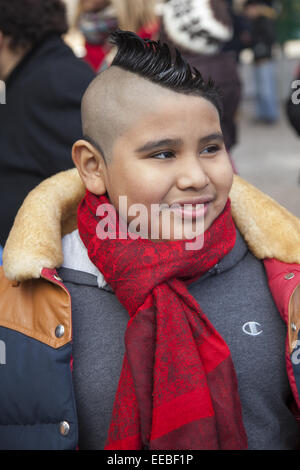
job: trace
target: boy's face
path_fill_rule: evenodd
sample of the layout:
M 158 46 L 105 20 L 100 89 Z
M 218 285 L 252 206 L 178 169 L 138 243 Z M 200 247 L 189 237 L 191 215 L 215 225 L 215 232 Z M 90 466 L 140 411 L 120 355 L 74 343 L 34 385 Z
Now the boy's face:
M 224 208 L 227 201 L 233 178 L 233 171 L 224 144 L 218 112 L 214 106 L 207 100 L 196 96 L 186 95 L 173 92 L 163 97 L 161 101 L 154 105 L 150 113 L 146 112 L 115 141 L 109 161 L 104 168 L 104 181 L 109 198 L 114 207 L 119 211 L 119 196 L 127 196 L 127 208 L 137 203 L 146 205 L 148 216 L 148 233 L 150 233 L 151 221 L 151 205 L 156 204 L 166 204 L 170 206 L 175 203 L 183 204 L 193 203 L 204 204 L 204 230 L 208 229 Z M 182 229 L 184 213 L 186 227 L 195 232 L 195 213 L 179 212 L 178 217 L 172 214 L 170 240 L 174 239 L 174 234 Z M 159 239 L 162 239 L 162 218 L 160 214 L 159 219 Z M 127 214 L 129 222 L 137 216 Z M 182 239 L 192 238 L 183 234 Z

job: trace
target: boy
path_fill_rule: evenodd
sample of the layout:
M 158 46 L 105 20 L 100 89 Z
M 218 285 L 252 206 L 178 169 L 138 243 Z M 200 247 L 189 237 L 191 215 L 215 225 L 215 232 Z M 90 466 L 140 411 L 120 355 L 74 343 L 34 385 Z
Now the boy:
M 294 449 L 298 447 L 299 379 L 298 343 L 300 288 L 299 220 L 266 196 L 239 178 L 234 179 L 222 137 L 218 94 L 211 82 L 204 82 L 199 72 L 191 70 L 178 54 L 173 65 L 167 48 L 154 42 L 144 41 L 131 33 L 117 32 L 112 36 L 118 51 L 111 68 L 99 76 L 86 91 L 82 105 L 84 138 L 73 144 L 73 159 L 86 189 L 86 195 L 75 170 L 57 175 L 42 184 L 29 195 L 19 213 L 4 251 L 4 271 L 0 285 L 0 311 L 1 339 L 6 348 L 6 361 L 1 366 L 0 417 L 0 447 L 6 448 L 95 449 Z M 138 203 L 146 210 L 137 222 L 131 209 Z M 77 231 L 73 218 L 80 200 Z M 203 241 L 194 249 L 187 249 L 187 243 Z M 61 251 L 60 233 L 67 234 L 63 239 L 63 258 Z M 163 206 L 161 211 L 152 213 L 153 205 Z M 126 197 L 126 210 L 120 197 Z

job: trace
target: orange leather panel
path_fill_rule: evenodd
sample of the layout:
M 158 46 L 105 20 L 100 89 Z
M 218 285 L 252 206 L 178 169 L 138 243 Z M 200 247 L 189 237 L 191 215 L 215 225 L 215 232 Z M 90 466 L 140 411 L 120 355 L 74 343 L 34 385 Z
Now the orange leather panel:
M 63 288 L 43 279 L 33 279 L 18 284 L 10 281 L 5 278 L 2 266 L 0 269 L 0 325 L 25 334 L 54 348 L 58 348 L 71 341 L 71 301 L 68 292 Z M 55 337 L 55 330 L 58 325 L 64 325 L 64 335 L 60 338 Z

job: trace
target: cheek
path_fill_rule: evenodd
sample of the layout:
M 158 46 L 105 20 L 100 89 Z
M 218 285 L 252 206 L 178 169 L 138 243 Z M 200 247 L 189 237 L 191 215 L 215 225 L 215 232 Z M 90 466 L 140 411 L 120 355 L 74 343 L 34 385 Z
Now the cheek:
M 222 162 L 219 166 L 217 171 L 215 172 L 214 179 L 215 186 L 217 190 L 218 194 L 220 198 L 226 201 L 228 198 L 229 194 L 233 181 L 233 169 L 228 156 L 226 155 Z
M 215 210 L 218 214 L 222 212 L 228 199 L 233 180 L 233 170 L 229 158 L 225 158 L 222 164 L 218 165 L 218 169 L 213 172 L 213 177 L 211 180 L 215 188 L 217 196 L 214 206 Z
M 153 170 L 146 165 L 119 165 L 108 172 L 107 183 L 107 189 L 111 202 L 118 208 L 118 196 L 127 196 L 128 205 L 139 203 L 148 206 L 153 203 L 160 203 L 168 190 L 169 184 L 166 178 L 165 172 Z

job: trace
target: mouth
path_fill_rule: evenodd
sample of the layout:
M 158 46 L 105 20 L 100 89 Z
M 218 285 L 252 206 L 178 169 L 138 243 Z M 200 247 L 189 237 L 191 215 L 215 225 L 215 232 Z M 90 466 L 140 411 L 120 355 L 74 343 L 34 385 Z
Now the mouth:
M 214 199 L 213 197 L 207 197 L 193 198 L 185 200 L 179 200 L 175 201 L 170 205 L 170 209 L 176 214 L 180 215 L 181 217 L 194 219 L 199 218 L 204 218 L 208 210 L 211 203 Z

